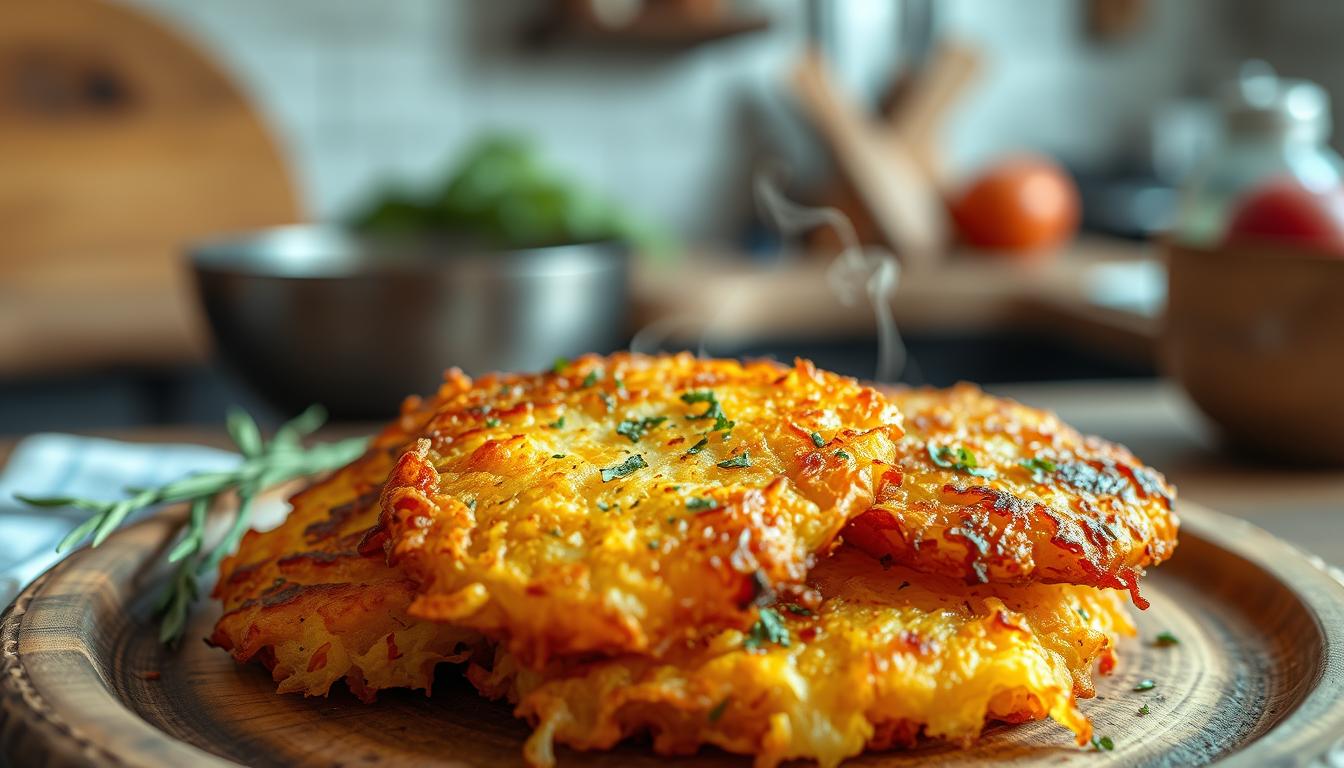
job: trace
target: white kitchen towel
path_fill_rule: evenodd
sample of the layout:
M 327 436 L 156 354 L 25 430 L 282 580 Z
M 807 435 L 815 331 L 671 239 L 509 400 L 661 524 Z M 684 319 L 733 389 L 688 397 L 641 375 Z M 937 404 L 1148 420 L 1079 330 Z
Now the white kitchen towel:
M 161 485 L 195 472 L 223 470 L 237 466 L 241 457 L 226 451 L 195 445 L 131 443 L 72 435 L 43 433 L 27 437 L 18 444 L 0 475 L 0 605 L 8 605 L 19 589 L 60 559 L 54 548 L 61 538 L 88 514 L 79 510 L 28 507 L 14 498 L 16 494 L 38 497 L 71 496 L 113 500 L 124 497 L 124 488 Z

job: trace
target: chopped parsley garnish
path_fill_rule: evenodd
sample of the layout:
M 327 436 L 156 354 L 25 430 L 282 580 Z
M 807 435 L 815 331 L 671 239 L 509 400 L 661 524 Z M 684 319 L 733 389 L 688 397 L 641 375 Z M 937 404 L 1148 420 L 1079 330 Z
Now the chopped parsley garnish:
M 789 647 L 790 638 L 787 628 L 778 613 L 768 608 L 761 608 L 759 612 L 758 620 L 752 626 L 744 643 L 744 647 L 750 649 L 758 648 L 766 642 L 773 643 L 783 647 Z
M 788 603 L 784 605 L 785 610 L 795 615 L 807 617 L 814 615 L 812 611 L 806 607 L 795 603 Z
M 1091 741 L 1092 746 L 1095 751 L 1113 751 L 1114 747 L 1114 743 L 1112 739 L 1106 735 L 1101 737 L 1094 737 Z
M 614 412 L 616 403 L 615 397 L 611 394 L 603 391 L 600 396 L 606 408 L 607 412 Z
M 656 539 L 652 539 L 647 544 L 648 548 L 655 551 L 659 549 L 661 545 L 660 540 Z
M 990 478 L 995 477 L 993 469 L 979 467 L 975 455 L 964 447 L 936 446 L 929 444 L 927 448 L 928 454 L 935 465 L 940 467 L 963 471 L 975 476 Z
M 1049 459 L 1038 457 L 1034 457 L 1018 462 L 1021 466 L 1031 471 L 1036 475 L 1041 475 L 1055 472 L 1058 468 L 1055 462 Z
M 610 505 L 603 501 L 599 501 L 595 503 L 599 510 L 605 512 L 610 510 Z
M 748 451 L 742 451 L 744 452 L 734 457 L 717 463 L 717 466 L 721 468 L 743 468 L 751 466 L 751 459 Z
M 681 400 L 687 404 L 704 403 L 708 405 L 703 413 L 687 415 L 687 420 L 701 420 L 714 419 L 715 423 L 710 431 L 731 431 L 735 425 L 734 421 L 728 419 L 714 392 L 710 390 L 699 390 L 681 394 Z
M 822 436 L 817 432 L 814 431 L 810 433 L 810 437 L 814 445 L 819 448 L 823 447 L 827 443 Z
M 1163 631 L 1156 636 L 1152 645 L 1159 647 L 1167 647 L 1180 644 L 1179 640 L 1171 631 Z
M 616 374 L 613 378 L 614 383 L 617 389 L 625 389 L 625 384 L 623 378 Z
M 708 443 L 708 438 L 702 438 L 689 449 L 686 451 L 686 455 L 694 455 L 700 453 Z
M 1149 705 L 1146 703 L 1144 703 L 1137 712 L 1137 716 L 1145 716 L 1150 714 L 1150 710 Z
M 552 428 L 560 429 L 565 426 L 565 419 L 563 415 L 554 421 L 547 425 Z
M 550 456 L 554 459 L 562 459 L 566 458 L 566 454 L 561 453 L 557 453 Z
M 848 460 L 852 457 L 849 454 L 842 450 L 836 450 L 834 455 L 844 460 Z
M 601 481 L 605 483 L 614 479 L 626 477 L 640 469 L 648 467 L 641 454 L 636 454 L 629 457 L 623 462 L 615 466 L 608 468 L 604 468 L 600 470 Z
M 486 419 L 485 424 L 489 428 L 493 428 L 499 426 L 501 422 L 498 418 L 491 417 Z
M 1151 679 L 1143 679 L 1134 686 L 1133 691 L 1138 692 L 1147 691 L 1153 689 L 1157 683 Z
M 688 510 L 696 512 L 700 512 L 712 510 L 718 508 L 718 501 L 709 497 L 691 497 L 686 500 L 685 505 Z
M 562 373 L 566 367 L 568 367 L 570 361 L 566 358 L 562 357 L 557 357 L 554 361 L 552 367 L 552 372 L 556 374 Z
M 715 705 L 709 712 L 707 717 L 710 723 L 715 723 L 722 718 L 731 701 L 731 696 L 725 696 L 722 700 Z
M 641 438 L 650 431 L 667 420 L 666 416 L 658 416 L 641 419 L 627 419 L 620 422 L 616 428 L 616 433 L 627 438 L 633 443 L 638 443 Z
M 598 382 L 602 374 L 599 368 L 589 372 L 582 381 L 582 387 L 592 387 Z

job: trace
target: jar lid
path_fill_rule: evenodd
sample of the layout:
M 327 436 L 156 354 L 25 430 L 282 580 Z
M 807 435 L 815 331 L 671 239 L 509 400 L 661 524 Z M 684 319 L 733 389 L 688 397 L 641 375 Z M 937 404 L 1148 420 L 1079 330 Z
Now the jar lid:
M 1235 134 L 1273 135 L 1319 141 L 1327 139 L 1331 131 L 1330 100 L 1326 91 L 1314 82 L 1300 79 L 1280 78 L 1270 66 L 1264 62 L 1254 61 L 1243 64 L 1238 79 L 1223 92 L 1222 107 L 1228 129 Z

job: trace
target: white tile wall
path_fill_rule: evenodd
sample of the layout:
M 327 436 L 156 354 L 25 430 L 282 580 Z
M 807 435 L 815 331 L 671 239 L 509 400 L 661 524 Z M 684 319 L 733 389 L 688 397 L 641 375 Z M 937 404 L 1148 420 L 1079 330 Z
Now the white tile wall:
M 775 92 L 803 38 L 801 0 L 765 0 L 778 22 L 769 32 L 705 46 L 689 54 L 636 56 L 566 50 L 520 51 L 514 45 L 518 25 L 537 3 L 513 0 L 125 0 L 151 10 L 209 49 L 255 99 L 289 152 L 310 212 L 316 217 L 340 216 L 386 179 L 433 180 L 465 143 L 485 129 L 502 128 L 534 136 L 555 163 L 688 238 L 730 236 L 749 202 L 749 160 L 741 113 L 744 98 Z M 1149 21 L 1135 43 L 1100 52 L 1081 43 L 1081 12 L 1075 0 L 948 0 L 940 5 L 948 33 L 983 45 L 993 68 L 963 107 L 949 138 L 953 160 L 965 166 L 1019 144 L 1085 159 L 1111 152 L 1145 121 L 1147 108 L 1183 88 L 1202 3 L 1149 3 Z M 844 0 L 859 5 L 887 0 Z M 880 18 L 870 7 L 855 12 Z

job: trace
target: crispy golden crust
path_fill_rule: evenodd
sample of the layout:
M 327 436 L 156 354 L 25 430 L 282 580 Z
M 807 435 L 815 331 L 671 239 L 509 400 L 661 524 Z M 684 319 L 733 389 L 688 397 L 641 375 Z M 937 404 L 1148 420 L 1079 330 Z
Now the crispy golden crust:
M 414 583 L 398 570 L 388 567 L 381 552 L 360 554 L 357 546 L 378 518 L 377 497 L 395 457 L 390 448 L 403 444 L 427 416 L 416 401 L 408 403 L 406 416 L 380 433 L 365 456 L 292 497 L 289 517 L 273 531 L 247 533 L 236 554 L 224 560 L 214 594 L 226 609 L 209 641 L 242 662 L 258 661 L 269 667 L 281 693 L 301 692 L 307 695 L 326 695 L 334 682 L 343 678 L 355 694 L 370 701 L 379 689 L 395 687 L 430 690 L 435 665 L 443 661 L 462 661 L 480 639 L 467 629 L 414 621 L 406 611 L 414 595 Z
M 391 559 L 421 585 L 411 615 L 473 628 L 504 640 L 515 654 L 540 664 L 552 654 L 636 652 L 657 653 L 689 634 L 751 623 L 753 602 L 776 587 L 804 580 L 813 554 L 827 547 L 847 520 L 873 502 L 874 462 L 892 453 L 901 434 L 899 414 L 878 392 L 800 361 L 792 368 L 770 363 L 700 360 L 688 355 L 655 357 L 622 354 L 578 359 L 556 374 L 488 376 L 476 382 L 452 374 L 436 401 L 422 440 L 403 454 L 383 491 L 381 529 L 369 542 L 384 542 Z
M 1051 414 L 983 393 L 974 386 L 965 384 L 946 390 L 903 390 L 890 395 L 905 415 L 906 435 L 899 443 L 897 461 L 881 483 L 874 508 L 852 522 L 843 538 L 872 554 L 928 572 L 954 576 L 977 582 L 1059 582 L 1129 590 L 1138 606 L 1147 607 L 1136 586 L 1144 567 L 1164 561 L 1175 549 L 1178 520 L 1172 509 L 1175 489 L 1121 446 L 1080 434 Z
M 1116 637 L 1134 632 L 1117 593 L 1070 585 L 974 586 L 897 567 L 882 571 L 863 555 L 844 549 L 816 565 L 811 582 L 824 598 L 814 611 L 777 609 L 788 631 L 787 647 L 767 641 L 752 651 L 747 635 L 731 629 L 655 660 L 641 655 L 587 662 L 555 661 L 539 672 L 501 648 L 490 670 L 474 665 L 467 674 L 486 696 L 510 698 L 536 727 L 524 753 L 532 766 L 552 766 L 556 742 L 580 749 L 604 749 L 633 734 L 649 731 L 656 751 L 670 755 L 692 752 L 705 743 L 756 757 L 757 768 L 770 768 L 787 759 L 807 758 L 829 767 L 862 750 L 911 744 L 919 735 L 965 743 L 977 737 L 989 720 L 1020 722 L 1050 716 L 1074 732 L 1080 745 L 1090 738 L 1090 725 L 1075 707 L 1074 695 L 1092 696 L 1091 669 L 1099 659 L 1104 673 L 1113 665 Z

